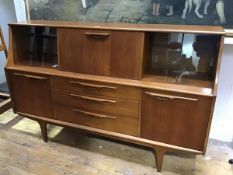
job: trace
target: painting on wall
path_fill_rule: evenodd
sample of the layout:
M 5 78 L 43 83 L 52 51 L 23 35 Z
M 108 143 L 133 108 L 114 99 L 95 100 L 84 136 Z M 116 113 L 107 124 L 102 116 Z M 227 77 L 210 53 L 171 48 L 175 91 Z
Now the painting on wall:
M 233 0 L 27 0 L 30 14 L 30 19 L 35 20 L 41 19 L 50 20 L 63 20 L 86 22 L 97 22 L 114 23 L 118 22 L 125 23 L 154 24 L 172 24 L 195 25 L 216 25 L 223 26 L 226 28 L 233 29 L 233 9 Z

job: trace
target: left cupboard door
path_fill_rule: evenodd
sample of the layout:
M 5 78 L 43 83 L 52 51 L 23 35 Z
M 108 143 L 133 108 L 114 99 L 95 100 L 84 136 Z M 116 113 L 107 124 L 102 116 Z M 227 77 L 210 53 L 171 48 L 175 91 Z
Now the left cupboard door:
M 49 77 L 44 75 L 34 74 L 22 72 L 8 71 L 6 71 L 9 87 L 14 106 L 14 108 L 15 112 L 19 112 L 38 116 L 48 118 L 54 118 L 54 115 L 52 98 L 51 94 Z

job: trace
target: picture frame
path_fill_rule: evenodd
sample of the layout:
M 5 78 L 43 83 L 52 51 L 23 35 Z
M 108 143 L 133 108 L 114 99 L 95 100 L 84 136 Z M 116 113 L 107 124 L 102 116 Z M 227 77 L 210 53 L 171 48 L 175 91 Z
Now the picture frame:
M 109 1 L 103 0 L 26 0 L 26 4 L 28 17 L 29 20 L 53 20 L 70 21 L 87 22 L 110 23 L 156 24 L 194 25 L 217 26 L 222 26 L 226 29 L 233 29 L 233 23 L 231 7 L 233 7 L 233 2 L 230 0 L 136 0 L 113 0 Z

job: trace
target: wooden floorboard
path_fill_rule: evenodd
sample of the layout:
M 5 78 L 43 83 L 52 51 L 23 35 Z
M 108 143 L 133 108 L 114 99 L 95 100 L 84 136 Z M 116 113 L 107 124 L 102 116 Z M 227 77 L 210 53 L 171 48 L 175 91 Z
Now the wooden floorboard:
M 27 162 L 28 169 L 36 171 L 32 172 L 42 174 L 40 167 L 38 170 L 37 166 L 44 167 L 43 170 L 51 169 L 53 167 L 52 171 L 60 175 L 58 172 L 72 173 L 77 174 L 95 174 L 109 175 L 118 174 L 122 169 L 126 172 L 128 168 L 132 174 L 144 174 L 142 173 L 156 174 L 154 168 L 146 168 L 151 170 L 149 171 L 147 170 L 140 165 L 136 166 L 128 162 L 124 162 L 123 160 L 113 159 L 109 157 L 91 152 L 86 151 L 64 145 L 58 145 L 51 143 L 44 143 L 40 140 L 36 140 L 32 138 L 25 140 L 25 136 L 7 131 L 2 131 L 0 134 L 0 145 L 2 145 L 0 148 L 0 159 L 15 163 L 13 164 L 22 167 L 27 166 L 21 162 Z M 10 156 L 13 159 L 9 159 Z M 123 166 L 127 164 L 127 167 Z
M 60 175 L 67 174 L 84 174 L 82 175 L 89 174 L 101 174 L 105 175 L 118 174 L 116 173 L 108 172 L 102 168 L 95 168 L 95 163 L 100 163 L 101 165 L 101 160 L 108 162 L 105 158 L 101 156 L 101 157 L 93 155 L 89 155 L 84 152 L 75 151 L 70 154 L 67 154 L 65 149 L 61 146 L 56 149 L 53 146 L 51 147 L 44 143 L 37 143 L 42 141 L 37 141 L 30 139 L 30 143 L 26 142 L 23 136 L 22 138 L 19 133 L 17 136 L 8 132 L 4 132 L 1 132 L 0 143 L 1 147 L 0 148 L 0 159 L 6 162 L 11 162 L 14 166 L 25 167 L 34 173 L 41 174 L 51 174 L 51 172 L 55 172 L 54 174 Z M 1 135 L 9 135 L 11 139 L 9 140 L 5 137 Z M 105 164 L 106 168 L 110 166 L 106 166 L 106 162 Z M 73 149 L 68 150 L 73 151 Z
M 28 171 L 27 169 L 25 170 L 22 169 L 22 168 L 10 165 L 9 162 L 6 163 L 0 160 L 0 175 L 39 175 Z
M 67 138 L 69 145 L 64 145 L 67 143 L 62 143 L 58 144 L 50 141 L 49 143 L 44 143 L 41 138 L 38 124 L 34 122 L 27 119 L 17 121 L 19 126 L 12 126 L 11 128 L 5 127 L 1 130 L 0 135 L 0 160 L 4 160 L 4 163 L 11 162 L 11 165 L 20 168 L 24 167 L 30 172 L 37 174 L 52 174 L 61 175 L 66 174 L 71 175 L 75 174 L 86 175 L 94 174 L 92 175 L 115 175 L 120 174 L 123 172 L 128 172 L 131 174 L 157 174 L 156 169 L 152 167 L 150 168 L 146 167 L 146 168 L 141 165 L 136 166 L 130 162 L 127 162 L 123 160 L 116 159 L 103 155 L 96 153 L 90 152 L 85 150 L 77 149 L 69 140 L 69 135 L 67 135 Z M 51 138 L 53 134 L 51 130 L 52 130 L 56 133 L 55 129 L 51 127 L 49 136 L 50 134 Z M 16 123 L 11 121 L 8 123 Z

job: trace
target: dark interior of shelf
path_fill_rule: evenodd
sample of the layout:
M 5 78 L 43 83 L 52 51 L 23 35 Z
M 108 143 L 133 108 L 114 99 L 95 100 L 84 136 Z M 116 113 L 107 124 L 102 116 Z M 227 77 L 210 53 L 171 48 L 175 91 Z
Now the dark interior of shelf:
M 50 67 L 57 67 L 58 62 L 57 55 L 57 33 L 55 28 L 45 27 L 21 27 L 16 26 L 12 28 L 13 32 L 13 46 L 14 50 L 13 52 L 14 60 L 16 64 L 33 66 Z
M 149 33 L 149 31 L 146 35 L 147 40 L 146 41 L 150 43 L 146 45 L 145 51 L 149 53 L 144 56 L 144 66 L 143 79 L 147 80 L 160 82 L 165 83 L 182 84 L 198 86 L 204 86 L 204 87 L 212 85 L 215 78 L 219 50 L 221 39 L 222 38 L 218 35 L 192 34 L 178 33 Z

